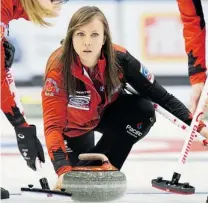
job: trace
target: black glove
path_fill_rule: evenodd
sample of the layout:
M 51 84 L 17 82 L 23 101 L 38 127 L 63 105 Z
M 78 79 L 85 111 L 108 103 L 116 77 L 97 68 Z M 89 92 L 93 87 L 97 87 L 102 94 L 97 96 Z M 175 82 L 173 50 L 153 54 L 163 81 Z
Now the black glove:
M 17 140 L 19 150 L 25 160 L 26 160 L 27 164 L 31 169 L 36 170 L 36 166 L 35 162 L 37 157 L 41 162 L 45 163 L 44 151 L 40 142 L 36 135 L 36 127 L 33 125 L 26 127 L 15 127 L 15 129 Z
M 6 68 L 10 68 L 12 66 L 14 58 L 15 51 L 15 47 L 10 43 L 8 41 L 4 41 L 3 45 L 5 52 L 5 66 Z

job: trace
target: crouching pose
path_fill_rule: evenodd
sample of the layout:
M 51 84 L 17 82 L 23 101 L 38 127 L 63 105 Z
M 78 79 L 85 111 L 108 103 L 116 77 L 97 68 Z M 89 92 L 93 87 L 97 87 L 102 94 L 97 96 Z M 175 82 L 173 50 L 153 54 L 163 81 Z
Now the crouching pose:
M 53 52 L 48 61 L 45 76 L 45 83 L 42 92 L 42 100 L 44 119 L 44 127 L 47 149 L 55 170 L 59 177 L 59 182 L 65 173 L 71 171 L 73 166 L 82 165 L 86 165 L 78 160 L 79 153 L 102 153 L 108 157 L 113 166 L 120 170 L 133 146 L 137 142 L 146 136 L 156 120 L 155 112 L 150 100 L 154 101 L 183 121 L 188 124 L 192 123 L 189 110 L 179 100 L 169 93 L 155 80 L 153 75 L 148 70 L 140 61 L 136 59 L 124 48 L 112 43 L 110 33 L 109 26 L 105 16 L 97 7 L 90 7 L 86 6 L 79 9 L 73 16 L 69 24 L 67 34 L 61 46 Z M 141 95 L 129 95 L 125 93 L 125 89 L 126 83 L 130 84 Z M 201 121 L 198 130 L 199 132 L 203 130 L 204 137 L 208 135 L 208 130 Z M 102 132 L 102 136 L 95 146 L 94 139 L 94 131 Z

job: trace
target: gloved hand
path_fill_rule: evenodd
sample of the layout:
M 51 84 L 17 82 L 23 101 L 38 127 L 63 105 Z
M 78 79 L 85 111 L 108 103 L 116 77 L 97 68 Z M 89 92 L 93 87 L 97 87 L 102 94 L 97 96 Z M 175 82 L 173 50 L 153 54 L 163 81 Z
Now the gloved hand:
M 15 127 L 15 129 L 17 140 L 19 150 L 23 157 L 26 161 L 28 166 L 32 169 L 36 171 L 36 164 L 35 162 L 37 157 L 41 162 L 45 163 L 45 161 L 44 152 L 41 144 L 36 134 L 36 126 L 32 125 L 29 126 L 25 127 Z
M 10 43 L 8 41 L 4 41 L 3 45 L 5 52 L 5 66 L 6 68 L 10 68 L 12 66 L 14 58 L 15 51 L 15 47 Z

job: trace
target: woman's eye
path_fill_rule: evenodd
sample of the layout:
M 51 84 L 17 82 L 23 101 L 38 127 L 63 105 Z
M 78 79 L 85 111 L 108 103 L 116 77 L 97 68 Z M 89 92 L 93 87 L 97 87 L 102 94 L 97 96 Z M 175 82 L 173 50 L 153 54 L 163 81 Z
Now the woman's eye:
M 79 36 L 84 36 L 84 33 L 80 32 L 76 34 Z
M 96 33 L 92 33 L 93 38 L 94 37 L 96 37 L 100 34 Z

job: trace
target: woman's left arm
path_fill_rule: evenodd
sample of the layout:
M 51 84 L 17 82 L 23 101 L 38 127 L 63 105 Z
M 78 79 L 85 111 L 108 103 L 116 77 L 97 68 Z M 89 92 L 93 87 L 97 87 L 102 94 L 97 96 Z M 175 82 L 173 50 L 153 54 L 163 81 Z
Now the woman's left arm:
M 118 55 L 120 54 L 119 58 L 118 58 L 122 65 L 123 70 L 126 83 L 127 83 L 131 86 L 144 97 L 149 99 L 149 100 L 159 104 L 161 106 L 181 120 L 185 122 L 186 124 L 190 125 L 190 124 L 192 120 L 192 116 L 190 112 L 186 106 L 179 100 L 173 95 L 168 92 L 164 87 L 159 84 L 152 73 L 140 62 L 135 58 L 127 51 L 125 52 L 127 53 L 118 53 Z M 202 128 L 206 126 L 201 120 L 199 127 L 198 128 L 198 132 L 200 132 Z M 208 133 L 207 127 L 205 132 L 207 132 Z

